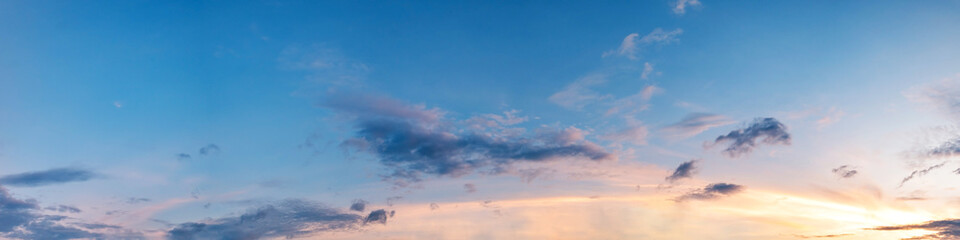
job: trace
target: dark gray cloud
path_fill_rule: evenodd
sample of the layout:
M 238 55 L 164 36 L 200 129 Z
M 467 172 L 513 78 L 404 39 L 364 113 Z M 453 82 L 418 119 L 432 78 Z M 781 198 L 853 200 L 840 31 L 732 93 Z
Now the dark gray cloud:
M 665 178 L 666 181 L 672 183 L 681 179 L 687 178 L 691 178 L 697 169 L 696 164 L 699 160 L 691 160 L 680 164 L 671 175 Z
M 679 139 L 687 138 L 695 136 L 711 128 L 722 126 L 734 123 L 734 121 L 725 116 L 707 113 L 690 113 L 678 122 L 667 126 L 662 129 L 662 132 L 669 137 Z
M 845 178 L 850 178 L 856 175 L 858 172 L 857 170 L 853 169 L 853 167 L 846 165 L 842 165 L 842 166 L 832 169 L 832 172 L 838 176 L 838 177 Z
M 117 228 L 109 229 L 113 232 L 105 233 L 100 233 L 89 231 L 95 228 L 98 224 L 67 222 L 68 217 L 52 215 L 45 215 L 40 213 L 40 208 L 37 202 L 33 200 L 23 200 L 14 198 L 4 187 L 0 186 L 0 238 L 7 239 L 95 239 L 114 238 L 123 235 L 123 239 L 143 239 L 140 234 Z M 60 211 L 62 206 L 65 212 L 80 211 L 73 207 L 62 205 L 55 210 Z
M 71 206 L 65 205 L 61 205 L 57 206 L 51 206 L 44 209 L 48 210 L 55 211 L 63 213 L 79 213 L 83 211 L 79 209 L 79 208 Z
M 309 201 L 288 199 L 274 204 L 268 204 L 251 209 L 244 214 L 234 217 L 227 217 L 200 222 L 191 222 L 179 224 L 168 232 L 168 239 L 239 239 L 288 238 L 300 237 L 323 232 L 356 230 L 369 223 L 380 223 L 385 224 L 391 214 L 382 209 L 371 212 L 367 217 L 357 214 L 342 211 Z
M 55 184 L 85 181 L 89 180 L 97 176 L 97 174 L 86 170 L 74 168 L 58 168 L 48 170 L 7 175 L 0 178 L 0 184 L 9 186 L 28 187 L 34 187 Z
M 715 183 L 707 185 L 705 188 L 695 190 L 674 199 L 675 201 L 700 200 L 711 200 L 720 198 L 720 197 L 732 195 L 741 192 L 745 188 L 741 185 L 726 183 Z
M 538 134 L 528 137 L 507 137 L 461 129 L 457 130 L 455 121 L 444 121 L 439 110 L 407 105 L 395 100 L 379 97 L 362 97 L 354 95 L 347 97 L 334 97 L 321 104 L 336 111 L 354 122 L 356 128 L 355 137 L 344 141 L 341 145 L 350 149 L 355 149 L 375 155 L 381 164 L 392 170 L 387 179 L 399 179 L 409 181 L 419 181 L 423 175 L 444 176 L 455 177 L 474 172 L 480 172 L 496 174 L 502 173 L 515 162 L 531 162 L 548 161 L 564 158 L 579 158 L 597 161 L 615 159 L 615 156 L 599 146 L 583 139 L 581 135 L 557 131 L 557 134 Z
M 735 130 L 725 135 L 717 137 L 713 144 L 730 143 L 723 151 L 727 156 L 734 158 L 751 152 L 758 144 L 757 140 L 760 139 L 759 143 L 773 145 L 779 144 L 786 145 L 791 145 L 791 137 L 787 130 L 786 126 L 774 118 L 757 118 L 745 128 Z
M 350 210 L 361 212 L 363 212 L 365 209 L 368 202 L 361 199 L 357 199 L 355 200 L 354 200 L 350 207 Z
M 903 225 L 877 227 L 868 229 L 868 230 L 887 231 L 919 230 L 935 231 L 937 233 L 911 238 L 903 238 L 906 239 L 912 239 L 916 240 L 925 239 L 960 239 L 960 219 L 947 219 L 945 220 L 929 221 L 924 223 Z
M 393 211 L 388 212 L 383 209 L 381 209 L 370 212 L 367 217 L 363 220 L 364 224 L 373 223 L 386 224 L 388 218 L 393 216 L 396 213 Z
M 198 151 L 199 155 L 204 156 L 219 154 L 221 150 L 219 146 L 215 144 L 209 144 L 200 148 Z
M 919 177 L 923 176 L 927 174 L 931 171 L 938 168 L 943 167 L 946 163 L 947 162 L 942 162 L 944 163 L 937 164 L 924 169 L 918 170 L 913 171 L 911 174 L 904 178 L 902 180 L 898 187 L 902 187 L 905 183 L 917 177 Z
M 473 193 L 477 191 L 476 187 L 475 185 L 471 183 L 466 183 L 468 184 L 464 184 L 464 188 L 467 193 Z

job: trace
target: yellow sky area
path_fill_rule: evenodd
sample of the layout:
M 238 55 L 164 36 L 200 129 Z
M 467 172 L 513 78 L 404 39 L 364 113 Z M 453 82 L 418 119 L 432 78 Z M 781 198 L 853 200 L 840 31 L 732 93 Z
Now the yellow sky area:
M 929 234 L 929 231 L 883 231 L 863 230 L 870 227 L 916 223 L 934 219 L 933 215 L 920 211 L 908 211 L 898 208 L 879 206 L 864 207 L 845 203 L 768 191 L 750 189 L 738 195 L 716 200 L 677 202 L 670 200 L 677 196 L 673 193 L 639 193 L 591 198 L 581 196 L 499 200 L 488 202 L 438 202 L 439 208 L 431 210 L 428 203 L 396 205 L 397 214 L 386 226 L 373 226 L 362 232 L 326 234 L 322 238 L 343 239 L 664 239 L 804 239 L 801 237 L 836 235 L 834 237 L 818 239 L 871 239 L 899 239 Z

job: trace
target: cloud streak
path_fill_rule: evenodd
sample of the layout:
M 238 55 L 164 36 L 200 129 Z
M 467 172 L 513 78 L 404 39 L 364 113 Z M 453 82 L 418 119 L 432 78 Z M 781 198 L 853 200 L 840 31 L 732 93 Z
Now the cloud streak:
M 74 168 L 57 168 L 48 170 L 15 174 L 8 175 L 0 177 L 0 184 L 19 187 L 33 187 L 74 182 L 80 182 L 89 180 L 94 178 L 98 175 L 86 170 Z
M 731 124 L 735 122 L 727 117 L 721 115 L 706 113 L 690 113 L 683 118 L 678 122 L 662 128 L 661 130 L 667 137 L 675 139 L 686 139 L 697 135 L 712 128 Z
M 906 239 L 913 239 L 917 240 L 924 239 L 956 239 L 960 238 L 960 219 L 947 219 L 945 220 L 941 220 L 925 222 L 926 223 L 889 226 L 885 226 L 870 228 L 867 230 L 888 231 L 921 230 L 933 231 L 937 233 L 911 238 L 903 238 Z
M 904 178 L 902 180 L 898 186 L 898 188 L 901 187 L 907 182 L 917 177 L 919 177 L 923 176 L 927 174 L 931 171 L 938 168 L 943 167 L 946 163 L 947 162 L 942 162 L 944 163 L 937 164 L 924 169 L 918 170 L 913 171 L 911 174 Z
M 190 222 L 179 224 L 168 232 L 168 239 L 176 240 L 185 239 L 254 239 L 283 237 L 288 238 L 301 237 L 323 232 L 355 230 L 369 223 L 376 223 L 385 224 L 389 216 L 384 209 L 372 211 L 368 217 L 357 214 L 345 212 L 330 208 L 318 203 L 302 200 L 289 199 L 273 204 L 268 204 L 248 210 L 245 214 L 235 217 L 226 217 L 200 222 Z
M 741 192 L 745 188 L 741 185 L 726 183 L 714 183 L 708 185 L 704 188 L 692 191 L 685 194 L 674 199 L 675 201 L 680 202 L 691 200 L 711 200 L 718 199 L 722 197 L 732 195 Z
M 734 158 L 750 153 L 758 144 L 757 140 L 760 140 L 759 144 L 778 145 L 791 145 L 791 137 L 787 130 L 786 126 L 774 118 L 757 118 L 745 128 L 734 130 L 725 135 L 721 135 L 715 139 L 714 144 L 719 144 L 730 143 L 722 152 L 729 157 Z
M 621 56 L 633 60 L 638 59 L 638 56 L 645 48 L 658 45 L 664 45 L 678 41 L 678 36 L 682 34 L 683 30 L 679 28 L 671 31 L 665 31 L 661 28 L 657 28 L 642 37 L 637 33 L 632 33 L 625 37 L 618 48 L 604 53 L 602 57 L 615 56 Z
M 832 169 L 832 172 L 838 176 L 838 177 L 845 178 L 850 178 L 854 176 L 858 173 L 858 171 L 847 165 L 842 165 L 842 166 Z

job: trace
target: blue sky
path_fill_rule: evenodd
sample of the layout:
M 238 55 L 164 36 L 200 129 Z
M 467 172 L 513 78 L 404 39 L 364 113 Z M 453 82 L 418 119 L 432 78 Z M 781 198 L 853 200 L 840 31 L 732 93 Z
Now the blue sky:
M 185 1 L 0 1 L 0 103 L 0 184 L 7 195 L 0 196 L 1 214 L 26 218 L 0 219 L 0 238 L 204 238 L 225 237 L 336 239 L 701 239 L 707 235 L 731 239 L 791 239 L 822 236 L 840 239 L 896 239 L 922 236 L 932 239 L 958 237 L 928 221 L 960 222 L 953 186 L 959 115 L 960 1 L 667 1 L 588 2 L 480 1 L 453 2 Z M 294 218 L 283 234 L 262 232 L 305 211 L 316 218 Z M 273 209 L 261 223 L 236 221 L 266 209 Z M 347 209 L 360 198 L 369 206 L 361 212 Z M 54 225 L 72 230 L 70 234 L 52 235 Z M 78 212 L 56 210 L 59 205 L 74 207 Z M 206 223 L 206 228 L 189 229 L 190 223 Z M 549 224 L 538 219 L 566 218 Z M 696 171 L 677 169 L 685 162 Z

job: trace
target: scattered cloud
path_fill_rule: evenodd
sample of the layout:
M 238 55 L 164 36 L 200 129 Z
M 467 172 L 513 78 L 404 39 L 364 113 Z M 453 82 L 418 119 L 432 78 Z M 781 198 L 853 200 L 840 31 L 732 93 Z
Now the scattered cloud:
M 758 145 L 757 140 L 761 139 L 760 143 L 771 145 L 791 145 L 791 136 L 787 131 L 787 127 L 774 118 L 757 118 L 745 128 L 734 130 L 727 134 L 717 137 L 713 144 L 717 144 L 730 143 L 723 151 L 728 157 L 736 158 L 742 155 L 750 153 Z
M 649 135 L 649 131 L 645 126 L 637 124 L 628 124 L 628 126 L 612 133 L 607 134 L 601 137 L 601 138 L 605 140 L 612 141 L 620 143 L 624 142 L 629 143 L 636 145 L 647 145 L 647 136 Z
M 282 51 L 278 59 L 279 64 L 282 69 L 303 71 L 311 73 L 308 79 L 320 83 L 333 86 L 354 86 L 361 85 L 364 78 L 371 71 L 370 67 L 363 63 L 346 57 L 338 50 L 321 44 L 306 46 L 289 46 Z
M 817 129 L 821 129 L 825 127 L 833 124 L 839 121 L 845 114 L 846 113 L 842 111 L 835 108 L 830 108 L 826 113 L 826 115 L 820 118 L 816 121 Z
M 720 197 L 732 195 L 741 192 L 745 188 L 741 185 L 725 183 L 714 183 L 708 185 L 704 188 L 695 190 L 674 199 L 676 201 L 680 202 L 690 200 L 712 200 L 720 198 Z
M 901 181 L 898 187 L 902 187 L 905 183 L 917 177 L 919 177 L 923 176 L 927 174 L 931 171 L 938 168 L 942 167 L 947 163 L 945 162 L 939 164 L 931 166 L 921 170 L 916 170 L 906 177 Z
M 46 215 L 38 213 L 39 205 L 35 200 L 23 200 L 14 198 L 4 187 L 0 186 L 0 238 L 7 239 L 101 239 L 108 238 L 139 239 L 143 238 L 140 234 L 119 228 L 105 229 L 98 226 L 103 224 L 96 224 L 69 222 L 67 217 L 54 215 Z M 77 213 L 79 209 L 69 206 L 62 205 L 54 208 L 55 211 Z
M 493 138 L 481 133 L 457 130 L 456 122 L 443 119 L 440 111 L 419 106 L 411 106 L 398 101 L 381 97 L 349 95 L 350 103 L 340 97 L 335 97 L 322 104 L 352 120 L 356 129 L 355 136 L 342 142 L 341 146 L 372 154 L 378 158 L 380 163 L 393 171 L 385 178 L 395 180 L 419 181 L 422 175 L 444 176 L 455 177 L 485 169 L 485 173 L 502 173 L 514 162 L 539 162 L 570 158 L 587 159 L 597 161 L 615 159 L 615 155 L 595 144 L 583 138 L 584 132 L 572 127 L 561 131 L 547 129 L 526 137 L 507 137 Z
M 47 210 L 54 211 L 62 213 L 79 213 L 83 211 L 78 208 L 73 206 L 63 205 L 59 205 L 57 206 L 52 206 L 45 208 Z
M 176 154 L 177 160 L 182 161 L 186 161 L 191 159 L 192 158 L 190 154 L 182 153 Z
M 475 185 L 471 183 L 466 183 L 468 184 L 464 184 L 464 190 L 468 193 L 473 193 L 477 191 L 476 187 Z
M 672 183 L 685 178 L 691 178 L 695 174 L 698 169 L 696 165 L 699 161 L 697 160 L 689 160 L 691 161 L 684 162 L 679 165 L 671 175 L 665 178 L 666 181 Z
M 190 222 L 179 224 L 168 232 L 168 239 L 250 239 L 273 238 L 290 238 L 301 237 L 323 232 L 356 230 L 368 223 L 381 223 L 385 224 L 388 216 L 384 210 L 375 210 L 367 217 L 357 214 L 345 212 L 330 208 L 318 203 L 302 200 L 287 199 L 273 204 L 268 204 L 250 209 L 244 214 L 234 217 L 226 217 L 198 222 Z
M 646 62 L 645 61 L 643 70 L 641 74 L 641 79 L 645 79 L 643 80 L 649 79 L 650 75 L 654 73 L 654 68 L 652 64 L 648 62 Z
M 642 37 L 637 33 L 632 33 L 625 37 L 618 48 L 604 53 L 602 57 L 615 56 L 621 56 L 633 60 L 638 59 L 640 54 L 645 48 L 658 45 L 664 45 L 678 41 L 678 36 L 683 33 L 683 30 L 679 28 L 671 31 L 665 31 L 661 28 L 657 28 Z
M 610 97 L 609 95 L 601 95 L 590 88 L 590 87 L 601 84 L 606 83 L 606 76 L 601 74 L 593 74 L 581 78 L 568 85 L 562 90 L 550 96 L 548 100 L 553 103 L 569 109 L 580 110 L 584 108 L 585 106 Z
M 218 154 L 222 151 L 221 150 L 219 146 L 215 144 L 209 144 L 203 147 L 201 147 L 198 151 L 199 155 L 204 156 L 206 156 Z
M 141 198 L 131 197 L 124 201 L 128 204 L 136 204 L 145 202 L 149 202 L 152 200 L 148 198 Z
M 698 0 L 676 0 L 676 1 L 673 6 L 673 11 L 675 14 L 682 15 L 686 13 L 686 9 L 689 7 L 701 6 L 702 5 L 700 1 Z
M 918 86 L 908 89 L 902 94 L 912 101 L 928 105 L 939 111 L 954 120 L 960 120 L 960 73 L 955 76 L 943 79 L 939 81 Z
M 649 104 L 648 103 L 652 97 L 656 94 L 663 92 L 663 89 L 652 85 L 645 87 L 640 91 L 638 93 L 615 100 L 612 105 L 614 105 L 604 114 L 608 116 L 620 113 L 630 115 L 643 111 L 649 108 Z
M 430 203 L 429 207 L 431 211 L 432 210 L 435 210 L 440 208 L 440 206 L 436 203 Z
M 853 167 L 846 165 L 842 165 L 842 166 L 832 169 L 832 172 L 838 176 L 838 177 L 845 178 L 850 178 L 856 175 L 858 172 L 857 170 L 853 169 Z
M 0 177 L 0 184 L 9 186 L 26 187 L 33 187 L 74 182 L 80 182 L 89 180 L 97 177 L 97 174 L 86 170 L 75 168 L 57 168 L 49 170 L 8 175 Z
M 891 226 L 885 226 L 870 228 L 867 230 L 888 231 L 921 230 L 932 231 L 937 233 L 934 233 L 922 236 L 910 238 L 904 238 L 907 239 L 919 240 L 924 239 L 942 239 L 940 240 L 948 239 L 960 239 L 960 219 L 947 219 L 945 220 L 929 221 L 924 223 L 916 224 L 899 225 Z
M 363 212 L 365 209 L 368 202 L 361 199 L 357 199 L 355 200 L 354 200 L 350 207 L 350 210 L 354 211 Z
M 695 136 L 703 132 L 712 128 L 731 124 L 735 122 L 727 117 L 721 115 L 706 113 L 690 113 L 683 118 L 678 122 L 662 128 L 661 131 L 667 137 L 673 139 L 684 139 Z

